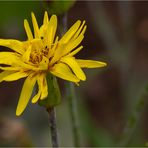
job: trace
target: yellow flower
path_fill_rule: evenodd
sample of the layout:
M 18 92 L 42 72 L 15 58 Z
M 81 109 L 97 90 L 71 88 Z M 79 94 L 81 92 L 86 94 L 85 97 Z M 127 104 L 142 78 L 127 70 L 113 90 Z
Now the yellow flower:
M 49 21 L 47 12 L 45 12 L 43 21 L 43 25 L 39 27 L 36 19 L 34 13 L 31 13 L 32 21 L 34 31 L 33 35 L 28 22 L 25 18 L 24 23 L 24 27 L 28 38 L 27 41 L 20 41 L 12 39 L 0 39 L 0 46 L 4 46 L 9 48 L 14 51 L 8 52 L 0 52 L 0 65 L 1 63 L 0 69 L 3 70 L 0 74 L 0 82 L 5 81 L 14 81 L 26 77 L 23 86 L 16 111 L 16 115 L 20 115 L 26 107 L 32 94 L 33 89 L 36 83 L 38 84 L 38 91 L 36 95 L 32 99 L 32 103 L 36 103 L 40 99 L 42 100 L 48 96 L 48 90 L 46 78 L 46 74 L 50 73 L 58 77 L 72 82 L 77 83 L 81 80 L 83 81 L 87 79 L 84 73 L 81 68 L 93 68 L 102 67 L 107 64 L 102 62 L 97 61 L 77 59 L 73 56 L 78 53 L 84 46 L 78 46 L 84 38 L 84 34 L 86 29 L 85 21 L 82 22 L 79 20 L 65 33 L 61 39 L 57 37 L 55 38 L 56 34 L 57 24 L 57 19 L 56 15 L 52 15 Z

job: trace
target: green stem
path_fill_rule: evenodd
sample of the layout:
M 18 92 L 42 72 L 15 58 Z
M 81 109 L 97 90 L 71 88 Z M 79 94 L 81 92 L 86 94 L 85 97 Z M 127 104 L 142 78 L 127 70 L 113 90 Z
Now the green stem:
M 148 98 L 148 90 L 146 86 L 146 90 L 144 94 L 139 98 L 133 111 L 130 117 L 129 117 L 125 127 L 123 131 L 123 134 L 120 141 L 119 142 L 117 146 L 128 146 L 128 145 L 137 126 L 140 120 L 141 115 L 143 111 L 145 104 L 146 98 Z
M 72 124 L 72 129 L 74 144 L 75 147 L 79 147 L 80 145 L 80 141 L 79 126 L 77 114 L 77 101 L 76 103 L 77 98 L 76 100 L 75 89 L 73 83 L 69 82 L 67 86 L 67 94 L 69 94 L 68 98 L 69 102 L 70 115 Z
M 51 137 L 52 147 L 54 148 L 58 148 L 59 146 L 57 133 L 56 118 L 56 113 L 54 107 L 50 108 L 48 108 L 47 111 L 49 114 L 49 121 L 50 129 Z

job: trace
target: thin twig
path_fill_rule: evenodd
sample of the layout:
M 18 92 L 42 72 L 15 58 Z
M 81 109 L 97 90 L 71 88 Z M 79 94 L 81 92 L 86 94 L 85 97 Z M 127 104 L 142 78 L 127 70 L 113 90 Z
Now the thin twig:
M 52 108 L 48 108 L 47 111 L 49 114 L 49 123 L 50 127 L 51 137 L 52 147 L 55 148 L 59 147 L 58 138 L 57 130 L 56 121 L 56 114 L 55 109 L 53 106 Z

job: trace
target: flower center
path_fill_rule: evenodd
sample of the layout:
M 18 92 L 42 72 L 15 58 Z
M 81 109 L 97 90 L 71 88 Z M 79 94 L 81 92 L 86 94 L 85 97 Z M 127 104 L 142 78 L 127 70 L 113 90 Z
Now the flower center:
M 34 64 L 39 64 L 43 59 L 43 57 L 47 57 L 48 55 L 48 53 L 49 49 L 47 45 L 44 45 L 43 41 L 41 40 L 43 39 L 35 39 L 31 41 L 31 50 L 30 57 L 29 61 L 33 63 Z

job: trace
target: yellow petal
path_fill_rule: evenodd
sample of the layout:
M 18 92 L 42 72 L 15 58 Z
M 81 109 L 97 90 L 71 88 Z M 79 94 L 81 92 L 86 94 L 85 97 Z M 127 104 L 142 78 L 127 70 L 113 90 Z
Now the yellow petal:
M 84 37 L 85 36 L 81 35 L 79 37 L 74 40 L 70 41 L 67 45 L 65 49 L 63 51 L 61 56 L 63 56 L 67 54 L 80 44 Z
M 21 68 L 24 70 L 30 70 L 33 71 L 31 70 L 37 71 L 41 69 L 38 67 L 37 67 L 31 63 L 27 64 L 22 61 L 19 61 L 19 63 L 16 63 L 15 66 L 23 67 Z M 31 64 L 32 64 L 32 65 L 31 66 Z
M 52 64 L 59 60 L 59 58 L 61 58 L 63 56 L 67 55 L 69 53 L 81 43 L 84 37 L 84 33 L 86 29 L 86 25 L 85 27 L 84 25 L 85 23 L 85 21 L 83 22 L 81 26 L 80 25 L 80 22 L 81 21 L 77 21 L 69 30 L 62 38 L 58 43 L 58 45 L 55 51 L 55 53 L 53 59 L 51 61 Z M 82 50 L 80 48 L 74 52 L 73 54 L 75 54 L 79 51 L 78 50 Z M 80 26 L 80 28 L 78 27 Z M 83 29 L 83 25 L 84 27 Z
M 0 39 L 0 46 L 1 46 L 7 47 L 21 54 L 23 54 L 25 50 L 24 47 L 23 42 L 17 40 L 7 39 Z
M 28 21 L 25 19 L 24 22 L 24 26 L 28 39 L 28 40 L 32 40 L 33 38 L 32 32 L 29 25 Z
M 34 86 L 36 82 L 37 77 L 33 76 L 35 77 L 28 76 L 25 81 L 23 85 L 23 86 L 20 96 L 16 111 L 16 115 L 18 116 L 22 114 L 22 113 L 26 107 L 28 103 L 32 93 Z
M 59 64 L 55 64 L 55 65 L 50 71 L 52 74 L 56 76 L 65 80 L 71 81 L 74 82 L 79 82 L 80 80 L 75 76 L 67 65 L 63 63 L 57 63 Z
M 41 74 L 43 75 L 39 75 L 37 80 L 38 86 L 38 93 L 33 97 L 32 102 L 32 103 L 36 103 L 39 99 L 40 98 L 42 100 L 47 97 L 48 93 L 47 81 L 46 80 L 45 74 Z
M 38 92 L 33 98 L 31 102 L 34 103 L 35 103 L 39 100 L 41 93 L 41 91 L 39 89 Z
M 32 103 L 36 103 L 39 99 L 41 95 L 42 86 L 43 82 L 43 76 L 45 75 L 41 74 L 43 75 L 38 75 L 37 81 L 38 87 L 38 93 L 33 97 L 32 102 Z
M 84 33 L 86 29 L 86 25 L 84 26 L 85 23 L 85 21 L 83 21 L 82 25 L 79 28 L 75 34 L 74 36 L 74 39 L 77 38 L 80 35 L 80 32 L 83 32 L 82 34 L 84 35 Z M 82 30 L 82 28 L 84 29 Z M 84 27 L 84 28 L 83 27 Z
M 45 24 L 47 24 L 49 20 L 47 11 L 45 11 L 44 16 L 43 24 L 47 25 Z
M 39 99 L 41 95 L 41 91 L 40 84 L 37 80 L 38 84 L 38 93 L 33 97 L 31 102 L 34 103 L 36 103 Z
M 17 54 L 12 52 L 0 52 L 0 64 L 2 64 L 11 65 L 19 62 L 19 58 Z
M 51 47 L 53 43 L 54 40 L 57 27 L 57 19 L 56 15 L 52 15 L 49 22 L 48 23 L 47 30 L 45 38 L 48 39 L 46 41 L 48 44 L 49 49 L 51 49 Z
M 83 68 L 97 68 L 106 66 L 107 64 L 103 62 L 90 60 L 84 60 L 78 59 L 76 60 L 80 67 Z
M 61 57 L 64 50 L 66 46 L 65 44 L 58 43 L 58 46 L 54 53 L 54 55 L 50 62 L 50 65 L 52 65 L 58 61 L 59 61 L 60 57 Z
M 46 79 L 45 74 L 43 74 L 39 76 L 37 80 L 38 86 L 38 93 L 33 97 L 32 102 L 32 103 L 36 103 L 39 99 L 40 98 L 42 100 L 46 98 L 48 94 L 48 90 L 47 83 Z
M 33 26 L 34 30 L 34 34 L 35 38 L 40 38 L 39 29 L 37 21 L 35 16 L 33 12 L 31 14 Z
M 18 71 L 22 70 L 22 67 L 4 67 L 0 66 L 1 71 L 2 70 L 11 71 Z
M 39 64 L 39 69 L 42 70 L 47 70 L 48 68 L 49 59 L 47 57 L 43 56 L 42 60 Z
M 35 49 L 39 51 L 44 47 L 42 40 L 38 38 L 39 39 L 34 39 L 29 42 L 32 44 L 32 49 Z
M 84 35 L 84 34 L 86 30 L 87 26 L 84 26 L 84 27 L 81 33 L 80 34 Z
M 64 43 L 64 44 L 68 42 L 76 32 L 78 29 L 81 23 L 81 21 L 79 20 L 66 32 L 60 41 L 60 42 Z
M 83 47 L 84 46 L 81 46 L 79 47 L 67 55 L 68 56 L 73 56 L 79 52 Z
M 41 89 L 41 94 L 42 92 L 40 100 L 41 99 L 42 100 L 46 98 L 48 94 L 48 90 L 47 81 L 45 76 L 43 76 L 42 86 Z
M 24 63 L 20 57 L 17 57 L 19 56 L 15 53 L 11 52 L 0 52 L 0 64 L 13 65 L 11 66 L 15 65 L 15 67 L 21 67 L 25 69 L 38 70 L 39 70 L 39 67 L 35 67 L 34 65 Z
M 24 62 L 28 62 L 30 59 L 31 50 L 32 46 L 31 45 L 28 47 L 29 48 L 25 50 L 27 51 L 23 54 L 22 58 Z
M 57 36 L 53 46 L 49 51 L 48 54 L 48 58 L 51 58 L 53 55 L 58 44 L 58 36 Z
M 34 66 L 33 65 L 24 63 L 20 57 L 15 53 L 11 52 L 0 52 L 0 64 L 13 65 L 11 66 L 15 65 L 15 67 L 22 67 L 24 69 L 39 70 L 39 68 Z
M 76 61 L 74 57 L 67 57 L 69 56 L 61 58 L 61 62 L 63 62 L 67 64 L 68 66 L 69 64 L 69 66 L 75 74 L 79 79 L 85 81 L 86 79 L 86 77 L 84 73 L 77 62 Z
M 3 78 L 4 81 L 14 81 L 25 77 L 28 76 L 28 73 L 19 71 L 20 72 L 16 72 L 9 75 Z
M 8 75 L 15 73 L 12 71 L 4 71 L 0 73 L 0 82 L 2 82 L 4 77 L 10 76 Z

